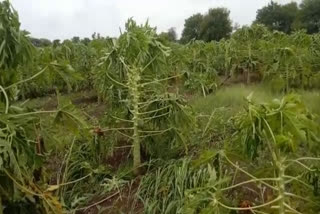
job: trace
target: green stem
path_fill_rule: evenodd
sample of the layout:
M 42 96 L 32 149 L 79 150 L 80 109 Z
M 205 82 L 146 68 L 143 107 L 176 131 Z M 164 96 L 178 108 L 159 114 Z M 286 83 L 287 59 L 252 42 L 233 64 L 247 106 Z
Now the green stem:
M 6 103 L 5 112 L 5 114 L 8 114 L 9 108 L 9 99 L 7 94 L 5 90 L 1 85 L 0 88 L 2 92 L 4 95 Z
M 215 199 L 214 198 L 214 202 L 215 202 L 219 205 L 225 208 L 230 210 L 243 211 L 249 210 L 252 211 L 256 209 L 258 209 L 271 205 L 276 202 L 280 200 L 280 199 L 278 196 L 277 198 L 269 202 L 259 205 L 245 208 L 235 207 L 231 207 L 226 205 Z
M 267 135 L 264 137 L 266 138 L 266 142 L 270 151 L 272 158 L 273 163 L 276 168 L 276 169 L 278 180 L 277 184 L 279 201 L 279 214 L 285 214 L 286 210 L 286 206 L 285 199 L 286 198 L 285 191 L 286 179 L 285 181 L 286 176 L 285 173 L 286 167 L 284 164 L 285 161 L 281 157 L 280 151 L 277 152 L 276 148 L 274 146 L 268 139 Z M 264 119 L 264 121 L 272 138 L 274 142 L 275 145 L 276 143 L 276 139 L 272 130 L 268 122 Z
M 69 163 L 71 156 L 73 147 L 75 143 L 76 139 L 76 137 L 74 137 L 72 143 L 70 147 L 70 150 L 67 156 L 66 162 L 62 164 L 66 165 L 65 166 L 65 169 L 63 174 L 61 183 L 66 183 L 66 179 L 69 168 Z M 58 194 L 61 198 L 63 197 L 63 193 L 65 189 L 63 186 L 60 190 L 59 188 Z M 58 183 L 57 184 L 61 186 L 62 185 Z
M 225 188 L 221 188 L 220 191 L 225 191 L 236 188 L 237 187 L 241 186 L 245 184 L 252 183 L 261 183 L 261 181 L 278 181 L 278 179 L 276 178 L 263 178 L 259 179 L 253 179 L 239 183 L 236 184 Z
M 200 87 L 202 88 L 203 96 L 206 97 L 206 93 L 203 85 Z
M 42 74 L 47 68 L 46 66 L 43 70 L 42 68 L 42 70 L 31 77 L 20 81 L 13 84 L 5 88 L 7 90 L 13 87 L 26 82 L 31 80 Z
M 249 173 L 237 165 L 238 164 L 233 163 L 224 153 L 224 157 L 227 161 L 228 162 L 234 167 L 248 176 L 253 179 L 261 181 L 259 182 L 270 188 L 276 191 L 277 189 L 273 186 L 266 182 L 260 179 Z
M 31 112 L 19 114 L 11 115 L 11 117 L 20 117 L 33 115 L 40 114 L 45 114 L 56 113 L 59 111 L 38 111 L 36 112 Z

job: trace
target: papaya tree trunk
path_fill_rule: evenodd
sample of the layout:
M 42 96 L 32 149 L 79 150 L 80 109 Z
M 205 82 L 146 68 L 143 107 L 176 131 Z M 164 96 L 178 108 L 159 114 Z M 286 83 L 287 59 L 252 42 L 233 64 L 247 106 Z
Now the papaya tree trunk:
M 268 140 L 266 140 L 267 145 L 271 154 L 273 164 L 275 168 L 275 175 L 276 173 L 278 179 L 277 182 L 277 188 L 279 200 L 278 203 L 279 214 L 285 214 L 286 212 L 285 204 L 286 200 L 286 194 L 285 190 L 286 186 L 285 175 L 285 167 L 283 163 L 283 158 L 281 158 L 281 156 L 280 151 L 276 149 L 272 143 Z M 269 126 L 267 123 L 266 124 Z
M 97 99 L 98 97 L 98 105 L 102 104 L 101 103 L 101 96 L 98 92 Z
M 286 198 L 285 191 L 285 167 L 283 165 L 282 161 L 279 161 L 279 159 L 277 164 L 278 170 L 278 179 L 279 177 L 278 184 L 279 198 L 279 214 L 284 214 L 286 213 L 285 202 L 285 196 Z
M 249 63 L 247 67 L 247 84 L 250 84 L 251 82 L 251 75 L 252 63 L 251 65 L 252 61 L 252 57 L 251 48 L 251 44 L 249 44 L 248 47 L 248 55 Z
M 289 91 L 289 66 L 290 65 L 286 64 L 286 93 L 290 92 Z
M 140 172 L 141 160 L 141 147 L 140 143 L 139 126 L 140 115 L 139 112 L 139 103 L 140 97 L 139 84 L 140 78 L 139 69 L 135 69 L 135 70 L 130 71 L 128 75 L 128 80 L 129 92 L 131 96 L 132 111 L 133 117 L 132 122 L 133 120 L 133 162 L 134 174 L 139 176 Z
M 2 201 L 1 194 L 0 196 L 0 214 L 3 214 L 3 210 Z
M 304 89 L 304 79 L 303 74 L 300 74 L 300 85 L 301 89 Z
M 249 85 L 251 82 L 251 73 L 249 68 L 247 71 L 247 84 Z

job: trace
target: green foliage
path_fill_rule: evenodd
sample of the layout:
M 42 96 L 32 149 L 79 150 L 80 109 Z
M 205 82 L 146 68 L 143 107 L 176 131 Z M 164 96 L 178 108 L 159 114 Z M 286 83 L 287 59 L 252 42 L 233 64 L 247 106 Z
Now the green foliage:
M 192 42 L 194 43 L 189 43 L 186 47 L 187 51 L 189 55 L 190 61 L 186 62 L 186 73 L 184 74 L 185 80 L 184 86 L 192 91 L 199 91 L 205 96 L 210 93 L 216 90 L 217 86 L 218 78 L 217 72 L 214 67 L 216 61 L 213 61 L 214 56 L 216 47 L 214 43 L 208 44 L 198 41 Z
M 228 38 L 231 34 L 232 30 L 232 25 L 231 21 L 229 17 L 230 13 L 226 8 L 212 8 L 214 9 L 209 9 L 208 13 L 203 15 L 201 14 L 196 14 L 192 16 L 185 20 L 184 31 L 183 29 L 181 40 L 183 43 L 187 43 L 194 39 L 195 40 L 202 40 L 207 42 L 214 41 L 219 41 L 224 38 Z
M 268 26 L 256 24 L 239 28 L 231 35 L 231 23 L 228 10 L 222 8 L 210 9 L 206 15 L 197 14 L 187 19 L 181 40 L 182 44 L 174 42 L 177 38 L 173 29 L 159 36 L 149 24 L 139 25 L 130 18 L 119 38 L 105 38 L 97 34 L 82 40 L 78 37 L 63 41 L 30 40 L 38 48 L 33 48 L 26 33 L 21 31 L 17 14 L 6 0 L 0 4 L 0 200 L 0 210 L 9 213 L 56 213 L 88 211 L 94 207 L 103 213 L 104 201 L 107 205 L 119 200 L 114 196 L 118 194 L 122 202 L 143 207 L 145 213 L 233 213 L 239 211 L 270 213 L 316 213 L 320 210 L 313 201 L 318 200 L 319 180 L 319 158 L 303 156 L 318 155 L 319 139 L 319 119 L 314 113 L 319 113 L 319 93 L 304 90 L 319 87 L 319 74 L 320 38 L 319 34 L 309 35 L 304 31 L 292 31 L 301 27 L 296 18 L 297 4 L 291 3 L 283 6 L 273 3 L 259 11 L 257 19 Z M 59 92 L 70 92 L 95 89 L 100 102 L 96 111 L 105 111 L 102 121 L 88 114 L 93 131 L 81 111 L 77 110 L 70 100 L 63 99 Z M 56 92 L 58 98 L 57 109 L 36 111 L 13 104 L 13 100 L 48 95 Z M 296 89 L 303 96 L 288 95 L 280 99 L 271 100 L 279 95 L 270 92 L 289 92 Z M 261 195 L 246 201 L 241 197 L 246 196 L 246 188 Z M 224 87 L 237 82 L 249 84 L 263 82 L 260 86 L 240 86 Z M 39 151 L 40 142 L 48 144 L 49 151 Z M 129 187 L 134 182 L 133 199 L 127 196 Z M 145 176 L 141 166 L 149 166 Z M 253 90 L 256 95 L 254 99 L 250 96 L 244 100 Z M 99 196 L 107 199 L 95 203 Z M 251 158 L 246 161 L 243 154 Z M 187 96 L 180 96 L 180 90 Z M 215 151 L 222 148 L 226 151 Z
M 4 87 L 12 85 L 13 83 L 17 81 L 18 75 L 14 70 L 19 66 L 23 65 L 31 59 L 33 48 L 27 36 L 26 32 L 20 30 L 20 24 L 17 13 L 11 6 L 10 2 L 8 0 L 0 2 L 0 67 L 0 84 Z M 9 98 L 12 99 L 16 95 L 16 91 L 12 88 L 8 93 Z
M 32 44 L 36 47 L 47 47 L 52 45 L 52 42 L 50 40 L 42 38 L 41 39 L 35 38 L 30 38 Z
M 184 28 L 182 33 L 181 40 L 183 43 L 187 43 L 193 39 L 198 40 L 200 39 L 200 31 L 201 31 L 200 27 L 203 19 L 203 15 L 199 13 L 194 15 L 185 20 Z
M 304 29 L 310 34 L 319 33 L 319 11 L 320 3 L 316 0 L 303 0 L 299 6 L 295 1 L 290 3 L 282 5 L 278 3 L 273 1 L 266 6 L 258 10 L 256 18 L 255 23 L 260 23 L 266 25 L 269 29 L 274 30 L 281 31 L 286 33 L 290 33 L 298 29 Z
M 293 95 L 289 95 L 280 100 L 275 100 L 269 104 L 265 104 L 257 105 L 252 102 L 250 96 L 248 99 L 249 106 L 244 113 L 235 118 L 235 122 L 237 131 L 236 135 L 240 137 L 240 141 L 245 149 L 245 153 L 249 155 L 252 158 L 257 157 L 259 150 L 266 147 L 265 141 L 274 142 L 277 149 L 288 152 L 296 152 L 299 147 L 308 145 L 311 148 L 318 145 L 317 144 L 319 140 L 317 137 L 318 129 L 317 125 L 313 120 L 313 116 L 309 113 L 299 97 Z
M 277 180 L 275 188 L 268 184 L 264 184 L 277 191 L 277 199 L 272 202 L 278 204 L 277 208 L 278 212 L 282 214 L 290 210 L 295 212 L 298 210 L 306 210 L 310 208 L 313 212 L 317 209 L 314 202 L 309 198 L 305 199 L 306 204 L 298 206 L 286 196 L 293 195 L 298 199 L 302 198 L 290 192 L 295 190 L 292 183 L 297 182 L 303 183 L 306 181 L 302 177 L 303 173 L 312 174 L 315 170 L 300 162 L 310 160 L 319 161 L 320 159 L 316 158 L 302 157 L 307 149 L 310 151 L 318 147 L 319 141 L 318 135 L 319 133 L 319 128 L 312 114 L 310 114 L 299 97 L 296 95 L 288 95 L 280 100 L 275 100 L 269 103 L 259 105 L 252 103 L 250 95 L 248 98 L 248 107 L 245 112 L 239 115 L 235 118 L 235 122 L 237 141 L 241 143 L 240 147 L 244 149 L 244 153 L 250 157 L 253 158 L 264 155 L 267 151 L 269 156 L 264 156 L 264 159 L 270 158 L 275 176 Z M 295 164 L 301 167 L 294 170 L 289 170 Z M 307 182 L 314 182 L 309 176 Z M 226 160 L 234 166 L 237 166 L 228 159 Z M 296 159 L 297 155 L 301 158 Z M 310 190 L 308 193 L 303 194 L 310 194 Z M 246 171 L 245 174 L 249 175 Z
M 213 9 L 209 9 L 208 13 L 204 16 L 201 24 L 200 37 L 203 40 L 207 42 L 212 41 L 219 41 L 224 38 L 228 38 L 231 34 L 232 30 L 232 25 L 231 21 L 229 17 L 230 13 L 226 8 L 215 8 Z
M 297 27 L 299 9 L 298 8 L 298 4 L 295 2 L 289 3 L 284 5 L 280 5 L 279 3 L 272 1 L 268 5 L 258 10 L 255 22 L 256 23 L 264 24 L 266 26 L 270 29 L 273 30 L 281 31 L 286 33 L 290 33 Z
M 171 28 L 166 32 L 164 32 L 159 35 L 159 37 L 165 41 L 176 42 L 177 40 L 177 33 L 175 28 Z
M 301 11 L 300 13 L 302 25 L 302 26 L 306 28 L 308 33 L 319 33 L 320 29 L 320 22 L 319 24 L 320 16 L 319 12 L 320 6 L 320 2 L 316 0 L 303 0 L 300 6 L 301 7 Z
M 1 25 L 0 30 L 0 39 L 1 43 L 0 54 L 0 66 L 1 70 L 6 69 L 13 69 L 17 67 L 21 63 L 25 62 L 30 59 L 31 51 L 31 44 L 26 36 L 26 32 L 20 31 L 20 24 L 17 13 L 11 6 L 9 1 L 2 1 L 0 5 L 0 21 Z
M 205 186 L 215 186 L 217 182 L 217 174 L 213 164 L 205 164 L 198 166 L 193 166 L 191 159 L 183 159 L 168 162 L 146 176 L 142 180 L 137 194 L 144 204 L 145 209 L 145 213 L 166 213 L 170 214 L 177 213 L 194 213 L 209 204 L 210 200 L 210 193 L 205 191 L 201 191 L 201 188 Z M 197 194 L 201 194 L 201 198 Z M 195 197 L 199 197 L 200 201 Z
M 131 123 L 127 128 L 113 127 L 124 135 L 130 136 L 133 146 L 133 162 L 135 170 L 141 165 L 141 143 L 146 139 L 152 136 L 161 135 L 166 135 L 170 136 L 167 143 L 169 145 L 178 138 L 185 143 L 183 138 L 179 133 L 179 123 L 176 122 L 176 115 L 180 114 L 183 119 L 187 115 L 182 104 L 179 99 L 167 93 L 166 85 L 169 78 L 167 76 L 167 68 L 165 63 L 170 53 L 170 49 L 162 44 L 156 34 L 155 30 L 147 24 L 143 26 L 138 26 L 133 20 L 129 20 L 126 24 L 126 32 L 122 34 L 118 40 L 112 40 L 110 46 L 106 51 L 105 56 L 101 58 L 100 69 L 97 74 L 98 76 L 96 86 L 102 96 L 109 95 L 108 99 L 116 106 L 125 104 L 128 113 L 125 117 L 117 116 L 120 120 Z M 121 130 L 126 130 L 130 133 L 122 133 Z

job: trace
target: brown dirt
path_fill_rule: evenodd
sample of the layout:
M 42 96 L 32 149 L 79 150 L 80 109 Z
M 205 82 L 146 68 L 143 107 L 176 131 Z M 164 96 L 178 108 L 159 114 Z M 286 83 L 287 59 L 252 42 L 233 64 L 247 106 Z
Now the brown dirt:
M 128 146 L 128 142 L 122 142 L 117 144 L 119 145 L 117 146 L 115 146 L 112 154 L 106 158 L 105 162 L 114 170 L 116 170 L 122 165 L 129 162 L 131 153 L 131 147 L 130 143 Z
M 90 106 L 91 107 L 86 106 L 84 107 L 84 111 L 88 113 L 91 117 L 100 118 L 102 118 L 104 115 L 106 109 L 106 105 L 102 103 L 103 104 L 99 104 L 95 103 Z
M 223 84 L 221 85 L 226 86 L 230 86 L 236 84 L 246 84 L 247 82 L 247 72 L 244 71 L 242 74 L 238 74 L 231 77 L 224 77 L 226 76 L 221 77 Z M 253 84 L 261 81 L 261 75 L 258 73 L 252 73 L 249 75 L 251 76 L 250 78 L 251 80 L 249 81 Z
M 49 184 L 52 185 L 56 185 L 57 183 L 58 176 L 61 176 L 60 172 L 63 160 L 63 158 L 61 155 L 57 154 L 53 155 L 47 159 L 46 166 L 46 172 L 49 176 L 50 174 L 50 179 L 48 181 Z
M 49 110 L 54 110 L 56 109 L 58 104 L 57 105 L 57 100 L 56 96 L 51 96 L 53 97 L 50 97 L 48 101 L 44 104 L 43 108 L 45 109 L 43 110 L 51 111 Z
M 248 183 L 238 187 L 230 191 L 229 194 L 230 198 L 240 198 L 238 206 L 244 208 L 256 205 L 259 203 L 263 202 L 265 203 L 270 201 L 274 199 L 274 197 L 272 189 L 264 185 L 262 183 L 260 187 L 259 187 L 257 183 L 251 182 L 253 183 Z M 235 184 L 247 181 L 251 179 L 251 178 L 246 175 L 242 173 L 239 173 L 236 177 L 234 181 L 234 185 Z M 253 213 L 250 211 L 243 211 L 245 212 L 240 212 L 240 214 Z
M 143 212 L 143 203 L 137 199 L 136 194 L 140 184 L 140 178 L 137 178 L 131 183 L 122 188 L 118 193 L 116 191 L 107 195 L 104 197 L 97 198 L 91 201 L 88 206 L 91 204 L 97 204 L 89 209 L 88 209 L 81 212 L 77 212 L 77 214 L 118 214 L 122 213 L 129 214 L 139 214 Z
M 96 95 L 92 93 L 88 93 L 90 94 L 84 95 L 79 94 L 79 97 L 72 99 L 71 100 L 73 104 L 79 108 L 83 109 L 89 116 L 97 118 L 101 118 L 104 114 L 106 107 L 105 103 L 98 104 L 98 99 Z M 44 106 L 39 106 L 36 108 L 42 108 L 47 111 L 53 110 L 57 109 L 58 102 L 57 101 L 57 97 L 55 96 L 50 96 L 47 101 L 42 105 Z
M 76 105 L 89 104 L 93 103 L 97 103 L 98 99 L 96 95 L 90 95 L 92 96 L 84 97 L 77 98 L 73 100 L 72 101 L 75 106 Z

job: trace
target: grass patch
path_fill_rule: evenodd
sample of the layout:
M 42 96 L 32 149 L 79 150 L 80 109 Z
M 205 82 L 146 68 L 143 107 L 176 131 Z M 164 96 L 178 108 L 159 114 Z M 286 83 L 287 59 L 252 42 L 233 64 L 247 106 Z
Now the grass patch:
M 234 86 L 223 88 L 219 90 L 215 93 L 211 94 L 206 97 L 197 96 L 190 99 L 190 104 L 196 112 L 201 114 L 210 115 L 215 109 L 219 108 L 223 108 L 227 109 L 226 114 L 233 115 L 243 109 L 246 104 L 246 97 L 253 93 L 253 100 L 258 103 L 268 102 L 269 101 L 276 98 L 281 98 L 284 94 L 273 92 L 268 88 L 263 85 L 253 85 L 249 86 L 241 85 L 234 85 Z M 315 114 L 320 115 L 320 90 L 307 91 L 299 90 L 293 93 L 295 93 L 300 95 L 303 101 L 309 110 Z
M 261 86 L 259 85 L 248 86 L 242 85 L 237 85 L 229 87 L 223 88 L 217 91 L 216 93 L 208 95 L 207 97 L 195 97 L 190 100 L 190 103 L 193 107 L 196 112 L 201 114 L 210 115 L 215 109 L 220 108 L 226 108 L 226 116 L 230 116 L 240 111 L 246 104 L 246 97 L 253 93 L 253 99 L 257 102 L 265 102 L 270 100 L 276 97 L 279 97 L 279 95 L 275 95 Z

